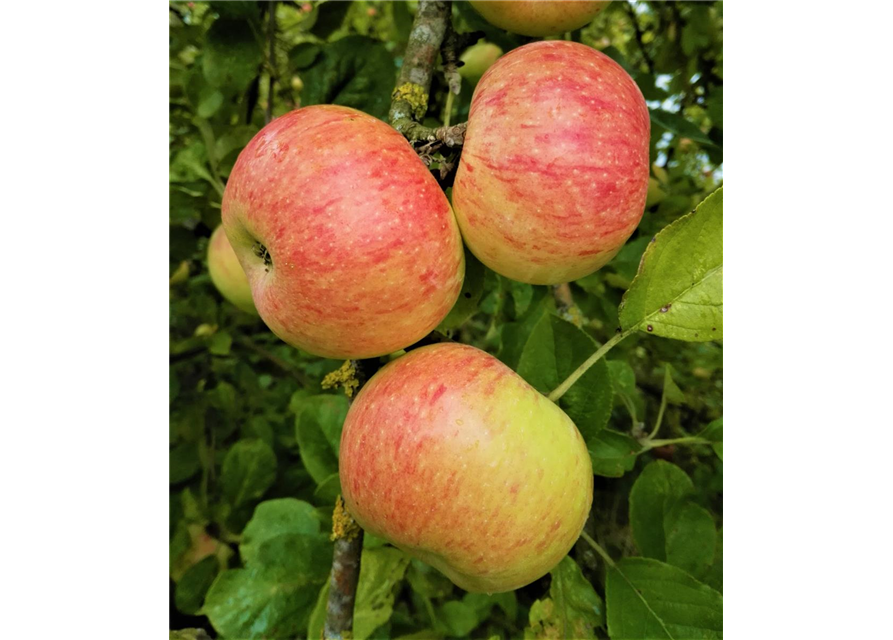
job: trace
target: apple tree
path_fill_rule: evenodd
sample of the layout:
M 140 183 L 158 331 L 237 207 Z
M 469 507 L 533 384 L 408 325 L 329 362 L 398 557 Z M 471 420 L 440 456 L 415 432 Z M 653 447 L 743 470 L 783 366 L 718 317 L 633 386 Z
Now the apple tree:
M 170 2 L 170 617 L 171 638 L 716 638 L 722 635 L 722 2 L 584 2 L 572 15 L 555 3 L 324 1 L 304 2 Z M 231 247 L 223 231 L 239 172 L 237 160 L 265 126 L 300 107 L 346 106 L 412 146 L 414 169 L 388 163 L 395 172 L 419 170 L 455 208 L 465 243 L 463 275 L 432 332 L 358 356 L 320 357 L 319 342 L 298 345 L 271 320 L 269 306 L 283 303 L 250 298 L 257 278 L 277 264 L 277 247 L 253 241 Z M 410 554 L 386 526 L 364 534 L 346 480 L 358 473 L 355 458 L 372 439 L 351 439 L 366 388 L 370 399 L 382 377 L 423 359 L 423 353 L 478 353 L 468 362 L 502 367 L 549 409 L 539 424 L 555 430 L 567 422 L 578 430 L 591 500 L 563 550 L 516 585 L 470 578 L 433 558 Z M 640 131 L 643 163 L 620 164 L 614 183 L 634 183 L 642 198 L 625 200 L 635 218 L 609 249 L 612 256 L 576 273 L 591 241 L 556 243 L 565 280 L 527 278 L 524 255 L 499 250 L 499 237 L 474 240 L 465 203 L 484 203 L 470 217 L 527 208 L 553 186 L 527 166 L 543 156 L 523 134 L 535 118 L 542 136 L 565 129 L 537 107 L 535 95 L 551 96 L 557 71 L 515 52 L 576 46 L 610 62 L 641 93 L 643 122 L 622 134 L 626 144 Z M 487 70 L 509 54 L 520 60 L 514 72 L 535 79 L 506 106 L 506 120 L 476 127 L 472 99 Z M 540 491 L 513 519 L 534 534 L 539 510 L 556 501 L 547 489 L 571 475 L 559 465 L 537 485 L 536 468 L 503 464 L 517 481 L 514 491 Z M 347 288 L 315 295 L 320 321 L 346 335 L 353 326 Z M 337 135 L 314 143 L 319 152 L 338 152 L 341 166 L 375 167 L 376 149 Z M 476 554 L 502 558 L 525 537 L 507 525 L 497 532 L 463 534 Z M 570 145 L 560 177 L 575 194 L 574 167 L 589 168 L 593 156 Z M 483 407 L 511 422 L 527 395 L 494 395 L 496 405 Z M 519 180 L 516 204 L 497 192 L 490 177 L 501 171 Z M 518 451 L 548 449 L 558 437 L 511 435 Z M 331 173 L 309 171 L 300 190 L 334 190 Z M 434 385 L 457 379 L 442 359 L 424 370 Z M 376 397 L 387 417 L 405 413 L 392 388 Z M 413 478 L 397 473 L 376 485 L 372 497 L 392 492 Z M 481 483 L 480 502 L 498 509 L 508 498 Z M 424 394 L 415 368 L 402 383 L 413 390 L 403 402 Z M 437 533 L 461 535 L 464 523 L 442 521 Z M 508 562 L 526 569 L 538 558 L 526 552 Z M 257 274 L 245 276 L 242 251 L 258 262 Z M 463 462 L 442 458 L 423 461 L 449 470 Z M 585 195 L 594 208 L 617 189 Z M 496 466 L 507 453 L 494 448 L 485 454 Z M 399 341 L 403 316 L 388 321 Z M 567 494 L 567 505 L 580 505 L 578 487 Z M 522 85 L 508 78 L 500 96 Z M 470 164 L 496 149 L 487 166 Z M 356 272 L 356 287 L 364 287 L 369 274 Z M 449 493 L 430 496 L 433 510 Z M 358 182 L 357 203 L 369 194 Z M 457 391 L 472 393 L 473 379 Z M 414 203 L 418 192 L 399 194 Z

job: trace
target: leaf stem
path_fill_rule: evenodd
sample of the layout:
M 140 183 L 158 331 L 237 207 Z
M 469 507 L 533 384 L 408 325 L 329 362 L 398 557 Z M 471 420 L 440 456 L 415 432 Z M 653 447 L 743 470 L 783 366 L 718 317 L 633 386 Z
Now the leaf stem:
M 696 436 L 688 436 L 690 437 L 685 437 L 670 439 L 648 439 L 642 442 L 643 451 L 670 445 L 675 444 L 701 444 L 708 445 L 712 444 L 712 441 Z
M 605 549 L 600 545 L 590 536 L 583 530 L 580 535 L 600 555 L 611 568 L 616 568 L 615 563 Z
M 609 340 L 584 362 L 547 396 L 549 400 L 556 402 L 600 359 L 612 348 L 618 343 L 633 333 L 634 329 L 630 329 L 625 332 L 617 334 Z
M 664 414 L 667 404 L 667 386 L 665 382 L 663 389 L 658 415 L 654 427 L 646 439 L 651 442 L 658 432 L 661 425 Z

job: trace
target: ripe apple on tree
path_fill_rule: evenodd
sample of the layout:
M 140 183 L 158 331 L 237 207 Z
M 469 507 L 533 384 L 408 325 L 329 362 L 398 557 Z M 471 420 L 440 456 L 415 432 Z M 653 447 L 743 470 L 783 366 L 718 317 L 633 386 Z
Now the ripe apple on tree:
M 249 283 L 236 255 L 225 234 L 223 227 L 219 225 L 212 233 L 208 247 L 208 267 L 211 280 L 222 296 L 238 308 L 248 313 L 258 315 L 253 302 Z
M 222 205 L 224 227 L 250 283 L 255 305 L 268 327 L 285 342 L 319 356 L 334 358 L 371 358 L 391 353 L 418 341 L 438 325 L 456 302 L 464 278 L 464 255 L 458 227 L 446 196 L 405 138 L 384 122 L 354 109 L 323 104 L 295 110 L 271 122 L 252 139 L 238 157 L 227 184 Z
M 573 0 L 471 0 L 472 5 L 482 17 L 495 26 L 517 34 L 538 37 L 553 35 L 575 30 L 589 24 L 611 1 Z
M 355 399 L 345 419 L 340 446 L 340 475 L 344 499 L 352 516 L 365 529 L 440 570 L 458 586 L 472 592 L 504 592 L 524 586 L 546 574 L 567 554 L 579 535 L 591 507 L 593 475 L 588 449 L 575 425 L 563 411 L 493 356 L 468 345 L 444 343 L 416 349 L 385 366 L 368 382 Z
M 485 42 L 481 42 L 470 47 L 460 56 L 460 60 L 465 64 L 458 69 L 459 75 L 473 83 L 478 82 L 483 75 L 497 59 L 501 56 L 503 52 L 501 48 L 493 43 Z
M 532 284 L 556 284 L 579 279 L 602 267 L 618 252 L 635 229 L 644 213 L 649 175 L 650 116 L 642 94 L 632 78 L 609 57 L 585 45 L 564 41 L 543 41 L 522 46 L 500 57 L 478 84 L 471 102 L 467 131 L 452 193 L 453 206 L 467 247 L 487 266 L 508 278 Z

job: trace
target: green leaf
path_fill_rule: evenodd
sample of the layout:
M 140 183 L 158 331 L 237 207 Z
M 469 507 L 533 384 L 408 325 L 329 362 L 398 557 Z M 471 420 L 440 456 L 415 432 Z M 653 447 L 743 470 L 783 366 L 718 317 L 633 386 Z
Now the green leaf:
M 529 307 L 533 300 L 534 292 L 534 287 L 529 284 L 519 282 L 505 278 L 513 305 L 511 316 L 515 318 L 522 317 Z
M 311 30 L 312 33 L 320 38 L 324 39 L 328 38 L 331 34 L 340 28 L 343 23 L 351 4 L 349 1 L 337 0 L 329 0 L 319 4 L 317 8 L 317 14 L 315 23 Z
M 375 549 L 364 549 L 361 558 L 361 566 L 354 617 L 354 640 L 365 640 L 372 637 L 376 629 L 388 622 L 392 613 L 397 587 L 405 574 L 410 558 L 400 550 L 388 547 Z
M 624 360 L 611 360 L 607 361 L 615 393 L 620 393 L 632 396 L 636 391 L 636 379 L 634 369 Z
M 451 581 L 438 571 L 427 564 L 413 558 L 410 564 L 406 576 L 408 581 L 413 590 L 423 596 L 430 598 L 436 598 L 445 597 L 451 594 L 453 590 L 453 585 Z
M 651 122 L 667 130 L 680 136 L 689 138 L 703 145 L 714 147 L 717 146 L 700 128 L 690 121 L 685 118 L 682 114 L 669 112 L 659 109 L 650 109 Z
M 210 85 L 230 95 L 245 91 L 258 74 L 263 57 L 263 52 L 252 30 L 247 22 L 242 20 L 232 20 L 221 18 L 214 22 L 206 36 L 202 65 L 204 77 Z
M 649 640 L 660 639 L 677 640 L 722 638 L 722 595 L 679 569 L 652 559 L 640 558 L 625 558 L 608 570 L 606 582 L 606 600 L 608 632 L 611 638 L 629 640 Z
M 300 455 L 305 467 L 317 484 L 321 484 L 338 471 L 338 452 L 342 426 L 348 410 L 348 400 L 342 395 L 325 394 L 309 397 L 301 401 L 296 419 L 296 436 L 300 449 Z
M 308 42 L 304 42 L 298 44 L 290 50 L 288 57 L 290 67 L 294 70 L 302 70 L 310 67 L 315 62 L 322 52 L 322 47 L 317 44 Z
M 169 181 L 185 183 L 201 180 L 215 182 L 208 169 L 206 149 L 201 142 L 195 142 L 177 152 L 169 167 Z
M 625 330 L 637 329 L 665 337 L 689 341 L 706 341 L 722 339 L 722 263 L 723 259 L 722 236 L 722 187 L 700 204 L 695 211 L 677 220 L 657 234 L 645 252 L 637 275 L 622 301 L 620 311 L 620 323 Z
M 253 561 L 244 568 L 228 570 L 219 575 L 207 593 L 202 613 L 207 616 L 221 636 L 240 639 L 297 637 L 304 630 L 321 585 L 327 580 L 331 563 L 331 546 L 326 536 L 291 534 L 274 537 L 261 544 Z
M 438 627 L 447 635 L 451 637 L 463 637 L 468 635 L 480 622 L 478 614 L 474 607 L 467 603 L 457 600 L 453 600 L 443 604 L 438 613 Z
M 544 296 L 522 319 L 516 322 L 506 323 L 501 326 L 501 346 L 498 356 L 501 361 L 512 369 L 517 371 L 521 356 L 535 327 L 549 312 L 552 296 Z M 493 274 L 494 277 L 501 280 L 498 275 Z
M 713 562 L 716 540 L 716 528 L 710 513 L 700 506 L 690 501 L 684 501 L 677 504 L 665 514 L 663 526 L 666 537 L 666 548 L 667 562 L 684 570 L 696 578 L 701 578 Z
M 722 527 L 717 531 L 716 545 L 713 563 L 706 573 L 703 577 L 703 581 L 713 588 L 722 593 L 723 589 L 723 565 L 722 560 L 723 556 L 722 551 L 723 544 L 722 539 Z
M 178 610 L 189 615 L 195 615 L 201 608 L 206 593 L 220 571 L 220 563 L 217 557 L 213 555 L 205 558 L 188 569 L 176 584 L 175 593 L 175 603 Z
M 673 378 L 673 368 L 668 362 L 665 366 L 664 385 L 663 393 L 666 397 L 668 403 L 678 405 L 686 403 L 686 399 L 684 394 L 675 382 Z
M 176 484 L 187 480 L 196 474 L 201 468 L 197 444 L 193 442 L 183 443 L 170 450 L 169 457 L 169 484 Z
M 534 328 L 521 354 L 517 372 L 539 391 L 545 394 L 555 388 L 598 348 L 595 341 L 581 329 L 553 314 L 543 316 Z M 588 445 L 605 426 L 611 413 L 613 391 L 609 372 L 605 360 L 600 360 L 583 375 L 565 394 L 558 402 L 577 426 Z
M 482 263 L 469 251 L 465 248 L 465 275 L 462 289 L 456 302 L 449 313 L 436 329 L 442 332 L 456 329 L 477 312 L 481 297 L 484 289 L 485 269 Z
M 212 355 L 225 356 L 230 353 L 232 342 L 232 337 L 228 332 L 223 331 L 212 334 L 208 339 L 208 350 Z
M 381 42 L 360 35 L 351 35 L 343 38 L 324 47 L 321 54 L 312 65 L 303 72 L 301 76 L 305 84 L 302 93 L 302 105 L 335 104 L 355 108 L 381 119 L 386 119 L 390 104 L 390 97 L 396 78 L 396 69 L 393 57 Z
M 712 446 L 718 457 L 722 460 L 723 456 L 723 419 L 720 418 L 708 424 L 698 436 L 707 440 L 713 443 Z
M 239 550 L 243 563 L 250 564 L 256 557 L 260 546 L 266 542 L 279 536 L 294 534 L 315 535 L 320 533 L 320 521 L 313 506 L 305 502 L 292 498 L 283 498 L 261 502 L 255 509 L 254 514 L 243 530 Z
M 340 482 L 340 477 L 338 473 L 334 473 L 329 476 L 319 484 L 314 492 L 314 497 L 324 503 L 334 503 L 338 495 L 342 494 Z
M 232 506 L 237 507 L 260 498 L 273 483 L 276 477 L 277 461 L 274 451 L 263 441 L 254 439 L 244 439 L 233 445 L 224 458 L 221 474 L 221 483 L 224 495 Z
M 608 429 L 603 429 L 592 440 L 587 442 L 594 474 L 609 477 L 621 477 L 624 473 L 633 469 L 637 455 L 641 452 L 642 448 L 638 441 L 627 435 Z
M 584 577 L 578 565 L 570 556 L 566 556 L 551 573 L 552 579 L 550 594 L 555 606 L 555 623 L 558 628 L 560 638 L 576 639 L 595 638 L 594 628 L 603 626 L 605 612 L 604 603 L 591 584 Z
M 645 467 L 633 486 L 629 499 L 630 524 L 634 540 L 643 555 L 671 563 L 695 575 L 699 575 L 712 563 L 715 543 L 715 525 L 709 513 L 701 507 L 687 500 L 694 490 L 693 482 L 682 469 L 666 461 L 657 460 Z

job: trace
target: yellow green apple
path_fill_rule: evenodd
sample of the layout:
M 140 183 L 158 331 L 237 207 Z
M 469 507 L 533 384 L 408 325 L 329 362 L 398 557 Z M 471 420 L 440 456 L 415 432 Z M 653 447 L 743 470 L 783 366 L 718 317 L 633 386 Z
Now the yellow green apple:
M 563 411 L 493 356 L 468 345 L 444 343 L 416 349 L 383 367 L 361 390 L 346 416 L 340 446 L 340 476 L 344 500 L 359 525 L 441 571 L 458 586 L 468 591 L 495 593 L 519 588 L 547 574 L 568 552 L 578 537 L 591 507 L 593 479 L 590 457 L 580 432 Z
M 252 300 L 251 289 L 246 275 L 224 232 L 222 225 L 218 225 L 212 234 L 208 247 L 208 268 L 212 282 L 224 298 L 238 308 L 246 312 L 257 315 L 257 311 Z
M 470 47 L 460 56 L 460 60 L 465 64 L 459 68 L 459 74 L 473 83 L 476 83 L 490 67 L 503 53 L 501 48 L 493 43 L 481 42 Z

